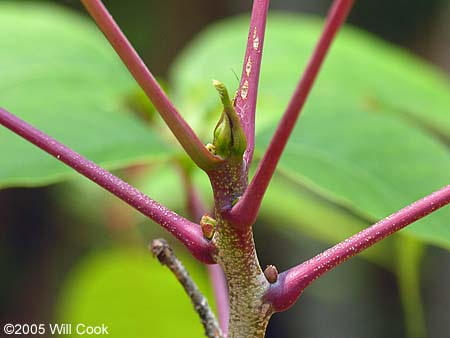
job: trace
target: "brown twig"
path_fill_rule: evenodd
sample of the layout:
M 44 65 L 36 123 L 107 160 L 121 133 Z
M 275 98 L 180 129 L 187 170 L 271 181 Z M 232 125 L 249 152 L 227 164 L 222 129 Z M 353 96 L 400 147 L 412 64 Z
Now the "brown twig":
M 205 330 L 205 335 L 209 338 L 225 338 L 213 313 L 209 305 L 207 300 L 200 291 L 179 259 L 177 258 L 169 244 L 163 239 L 154 239 L 150 245 L 150 249 L 154 256 L 156 256 L 162 265 L 166 265 L 173 273 L 186 291 L 192 302 L 196 311 L 200 318 Z

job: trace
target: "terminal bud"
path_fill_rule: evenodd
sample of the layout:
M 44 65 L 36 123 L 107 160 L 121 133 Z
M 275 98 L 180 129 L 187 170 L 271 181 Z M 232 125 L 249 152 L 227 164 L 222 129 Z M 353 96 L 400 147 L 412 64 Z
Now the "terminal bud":
M 214 131 L 214 139 L 213 143 L 215 147 L 215 153 L 223 158 L 236 157 L 242 157 L 245 151 L 247 146 L 245 134 L 241 125 L 239 116 L 237 114 L 230 99 L 228 92 L 224 84 L 216 80 L 213 80 L 213 84 L 218 92 L 223 105 L 223 111 Z

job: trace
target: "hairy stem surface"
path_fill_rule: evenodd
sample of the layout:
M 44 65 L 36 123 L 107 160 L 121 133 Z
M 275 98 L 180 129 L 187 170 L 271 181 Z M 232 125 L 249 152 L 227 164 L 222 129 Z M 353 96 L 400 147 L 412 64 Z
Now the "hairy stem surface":
M 228 338 L 263 338 L 272 312 L 271 305 L 263 298 L 269 287 L 269 283 L 261 269 L 257 256 L 254 242 L 252 229 L 250 225 L 245 228 L 237 227 L 233 224 L 226 221 L 221 215 L 230 209 L 236 197 L 242 193 L 246 185 L 246 173 L 244 169 L 245 164 L 242 159 L 232 159 L 219 166 L 216 171 L 209 173 L 215 199 L 216 228 L 212 241 L 217 249 L 214 255 L 215 261 L 220 264 L 226 276 L 228 285 L 230 309 L 230 314 L 228 332 Z
M 264 301 L 264 296 L 270 285 L 261 269 L 256 253 L 252 230 L 248 229 L 242 232 L 219 218 L 217 224 L 217 229 L 213 241 L 218 249 L 215 259 L 222 267 L 227 277 L 228 288 L 229 292 L 230 312 L 228 334 L 228 338 L 263 338 L 265 335 L 267 324 L 273 312 L 270 303 Z

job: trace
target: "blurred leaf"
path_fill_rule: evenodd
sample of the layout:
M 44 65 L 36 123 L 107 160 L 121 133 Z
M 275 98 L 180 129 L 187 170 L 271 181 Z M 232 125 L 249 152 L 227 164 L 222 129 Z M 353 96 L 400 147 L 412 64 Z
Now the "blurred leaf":
M 369 226 L 369 222 L 328 201 L 291 180 L 279 175 L 271 184 L 263 202 L 260 216 L 274 225 L 273 230 L 283 231 L 291 234 L 300 231 L 309 237 L 332 244 L 340 242 Z M 392 257 L 395 252 L 394 240 L 388 239 L 361 253 L 361 257 L 388 269 L 394 271 L 395 267 Z
M 97 28 L 85 18 L 53 5 L 10 2 L 0 2 L 0 38 L 2 45 L 0 56 L 0 105 L 94 161 L 109 168 L 115 168 L 138 162 L 154 160 L 167 156 L 168 149 L 159 139 L 158 135 L 142 123 L 126 106 L 126 95 L 137 91 L 137 86 Z M 4 128 L 0 128 L 0 187 L 19 185 L 33 186 L 51 183 L 75 174 L 73 170 L 60 163 Z
M 149 252 L 132 249 L 115 249 L 108 251 L 92 254 L 86 257 L 70 272 L 60 295 L 60 303 L 57 320 L 64 323 L 73 323 L 73 332 L 77 323 L 83 323 L 91 325 L 99 325 L 104 324 L 109 327 L 109 337 L 124 337 L 135 338 L 142 337 L 145 332 L 147 337 L 162 338 L 191 338 L 203 336 L 203 328 L 190 300 L 177 280 L 167 268 L 160 265 L 157 259 L 152 258 Z M 211 291 L 204 270 L 190 258 L 178 255 L 199 287 L 210 300 Z M 77 335 L 74 331 L 73 336 Z
M 171 209 L 183 212 L 186 204 L 184 188 L 182 180 L 180 176 L 180 170 L 172 163 L 162 163 L 159 165 L 153 167 L 137 179 L 134 183 L 143 193 L 147 194 L 162 204 L 171 208 Z
M 405 52 L 356 29 L 347 27 L 340 34 L 330 53 L 279 166 L 280 171 L 304 187 L 370 221 L 380 219 L 449 183 L 450 159 L 448 147 L 450 131 L 450 88 L 446 79 L 431 67 Z M 175 63 L 172 74 L 178 105 L 198 128 L 212 123 L 218 103 L 211 99 L 213 90 L 207 83 L 210 78 L 219 79 L 231 88 L 238 86 L 231 69 L 240 70 L 247 32 L 248 18 L 240 17 L 219 23 L 205 32 L 191 44 Z M 269 18 L 257 112 L 257 150 L 259 154 L 266 148 L 278 120 L 286 105 L 320 33 L 322 20 L 283 14 L 272 14 Z M 450 248 L 450 208 L 446 208 L 405 229 L 402 233 L 412 235 L 426 242 Z M 302 217 L 292 208 L 291 212 L 301 223 Z M 287 203 L 288 198 L 281 196 L 280 204 Z M 316 214 L 319 227 L 321 214 Z
M 140 87 L 133 91 L 129 93 L 124 99 L 126 104 L 131 111 L 142 120 L 151 125 L 159 123 L 158 127 L 164 126 L 164 122 L 159 116 L 158 112 L 144 91 Z M 162 89 L 167 93 L 169 93 L 169 89 L 166 82 L 161 78 L 157 78 L 157 80 Z
M 186 209 L 187 203 L 186 198 L 186 194 L 181 172 L 180 164 L 177 164 L 173 161 L 154 166 L 149 172 L 145 174 L 139 179 L 133 182 L 141 191 L 151 196 L 164 205 L 188 217 L 188 213 Z M 213 199 L 210 183 L 207 176 L 203 171 L 194 169 L 190 172 L 191 178 L 194 185 L 204 206 L 212 209 Z

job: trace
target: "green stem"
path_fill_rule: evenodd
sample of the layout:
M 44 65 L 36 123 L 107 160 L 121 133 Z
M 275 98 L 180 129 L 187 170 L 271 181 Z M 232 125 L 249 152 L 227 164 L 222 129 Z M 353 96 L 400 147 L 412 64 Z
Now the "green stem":
M 405 319 L 405 325 L 408 338 L 417 338 L 426 337 L 426 328 L 420 290 L 420 268 L 422 259 L 424 255 L 424 246 L 415 239 L 403 237 L 397 240 L 398 244 L 397 249 L 398 254 L 397 267 L 397 278 Z
M 231 157 L 224 164 L 220 165 L 213 171 L 209 175 L 214 194 L 216 225 L 212 243 L 216 250 L 213 255 L 216 262 L 221 265 L 227 279 L 229 294 L 230 313 L 228 333 L 228 338 L 264 338 L 268 322 L 273 312 L 271 304 L 263 298 L 270 286 L 260 266 L 257 256 L 251 226 L 243 228 L 227 221 L 222 217 L 232 206 L 234 200 L 241 195 L 246 186 L 245 164 L 242 158 Z
M 217 229 L 213 241 L 217 247 L 217 253 L 214 258 L 222 267 L 227 278 L 229 293 L 230 313 L 228 338 L 262 338 L 265 336 L 266 328 L 273 311 L 269 303 L 264 301 L 264 295 L 267 291 L 270 285 L 265 276 L 260 266 L 256 253 L 252 230 L 241 231 L 226 222 L 222 219 L 217 219 Z

